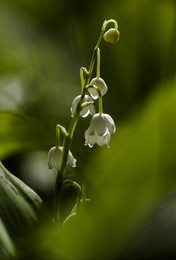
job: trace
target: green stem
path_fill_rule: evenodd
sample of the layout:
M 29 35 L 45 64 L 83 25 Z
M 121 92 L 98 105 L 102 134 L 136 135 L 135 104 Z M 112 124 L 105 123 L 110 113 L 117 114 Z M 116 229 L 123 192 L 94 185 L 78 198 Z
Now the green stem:
M 88 74 L 89 76 L 88 75 L 87 79 L 85 83 L 85 86 L 89 83 L 92 73 L 94 66 L 97 50 L 99 48 L 101 41 L 103 37 L 104 31 L 105 33 L 106 26 L 110 23 L 114 23 L 116 31 L 117 29 L 118 31 L 118 26 L 117 22 L 113 19 L 109 19 L 108 21 L 104 21 L 103 25 L 101 29 L 100 35 L 98 39 L 97 43 L 94 49 L 90 63 Z
M 62 194 L 65 188 L 69 187 L 70 186 L 75 187 L 78 193 L 76 203 L 78 208 L 79 206 L 82 194 L 82 189 L 80 185 L 77 182 L 70 179 L 68 179 L 64 180 L 60 178 L 61 179 L 57 179 L 57 189 L 55 194 L 54 209 L 54 213 L 55 221 L 56 223 L 60 221 L 60 217 L 61 205 Z
M 99 78 L 100 78 L 100 50 L 98 47 L 97 52 L 97 70 L 96 77 Z
M 83 92 L 84 86 L 84 72 L 82 67 L 81 66 L 80 73 L 81 87 L 81 94 Z
M 103 112 L 103 107 L 102 96 L 100 94 L 99 99 L 99 114 L 102 114 Z
M 60 217 L 60 209 L 62 190 L 62 185 L 64 177 L 67 164 L 68 156 L 72 140 L 74 132 L 75 129 L 78 121 L 79 115 L 79 108 L 81 103 L 82 103 L 84 96 L 84 90 L 83 93 L 81 96 L 81 98 L 74 115 L 71 121 L 68 133 L 65 137 L 64 140 L 63 145 L 63 149 L 61 161 L 60 165 L 56 179 L 55 188 L 55 195 L 54 210 L 54 214 L 56 222 L 59 221 Z
M 79 211 L 81 198 L 82 198 L 82 189 L 80 185 L 76 182 L 72 180 L 69 179 L 64 182 L 64 187 L 68 187 L 71 186 L 75 188 L 76 188 L 77 192 L 76 204 L 77 212 Z
M 103 35 L 105 31 L 105 27 L 103 26 L 101 29 L 100 35 L 98 39 L 97 43 L 94 49 L 90 63 L 89 70 L 89 76 L 87 77 L 87 81 L 85 82 L 85 86 L 89 83 L 93 70 L 96 57 L 98 47 L 99 48 Z
M 118 30 L 118 25 L 117 21 L 113 19 L 109 19 L 109 20 L 104 22 L 103 25 L 103 29 L 105 30 L 107 25 L 110 23 L 114 23 L 114 27 L 115 25 L 114 29 L 117 30 Z
M 60 128 L 57 124 L 56 126 L 56 147 L 59 147 L 60 145 Z

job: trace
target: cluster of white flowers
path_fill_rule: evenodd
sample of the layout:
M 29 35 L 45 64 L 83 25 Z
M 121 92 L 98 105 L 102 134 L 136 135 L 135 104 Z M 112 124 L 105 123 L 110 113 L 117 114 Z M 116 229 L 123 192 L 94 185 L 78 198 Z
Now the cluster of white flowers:
M 109 144 L 111 137 L 111 135 L 115 133 L 116 129 L 114 122 L 111 116 L 107 114 L 103 113 L 96 113 L 95 115 L 95 110 L 94 106 L 92 102 L 85 107 L 84 107 L 80 113 L 80 116 L 85 117 L 89 115 L 89 114 L 93 115 L 92 119 L 91 120 L 89 128 L 86 130 L 85 135 L 85 145 L 89 145 L 87 146 L 92 147 L 97 143 L 100 147 L 101 146 L 107 145 L 109 148 Z M 104 96 L 107 92 L 108 88 L 105 82 L 102 78 L 98 78 L 96 77 L 91 80 L 90 84 L 90 88 L 88 88 L 88 91 L 91 96 L 85 95 L 83 103 L 84 102 L 89 102 L 95 100 L 101 96 L 99 95 Z M 73 116 L 81 96 L 77 96 L 73 101 L 71 109 L 72 115 Z
M 112 135 L 115 133 L 116 129 L 114 122 L 111 116 L 107 114 L 103 113 L 102 102 L 102 97 L 108 92 L 108 88 L 104 80 L 100 76 L 100 51 L 99 46 L 100 42 L 100 38 L 99 38 L 90 63 L 89 72 L 86 68 L 81 68 L 80 73 L 82 89 L 82 93 L 75 98 L 72 103 L 71 109 L 72 121 L 71 127 L 73 126 L 75 129 L 75 122 L 77 122 L 77 116 L 86 117 L 90 114 L 92 117 L 89 128 L 85 132 L 85 144 L 92 148 L 96 143 L 100 146 L 107 145 L 109 148 L 109 143 Z M 60 142 L 57 146 L 51 148 L 48 155 L 48 162 L 49 168 L 59 168 L 62 160 L 62 155 L 67 156 L 67 164 L 71 165 L 72 167 L 76 167 L 76 161 L 70 151 L 63 152 L 65 147 L 60 146 Z M 103 37 L 106 42 L 115 44 L 119 39 L 120 34 L 118 30 L 118 25 L 116 21 L 112 19 L 104 22 L 102 28 L 105 32 L 106 25 L 110 23 L 114 23 L 115 27 L 110 29 L 104 33 Z M 94 65 L 95 51 L 97 51 L 97 72 L 96 77 L 91 80 L 89 77 L 92 73 Z M 99 98 L 99 113 L 95 113 L 95 106 L 94 102 Z M 68 137 L 66 130 L 61 126 L 59 126 L 61 130 L 65 137 Z M 68 133 L 75 132 L 72 130 Z
M 82 117 L 86 117 L 90 114 L 92 117 L 89 128 L 85 131 L 85 144 L 92 148 L 96 143 L 100 146 L 107 145 L 109 148 L 109 143 L 112 135 L 115 133 L 116 129 L 115 124 L 111 116 L 107 114 L 103 113 L 95 113 L 95 107 L 93 102 L 98 98 L 105 95 L 107 92 L 108 88 L 105 82 L 102 78 L 93 78 L 90 83 L 90 88 L 87 89 L 90 95 L 85 95 L 83 101 L 82 105 L 87 104 L 82 109 L 79 115 Z M 56 167 L 54 168 L 59 168 L 60 163 L 63 151 L 63 147 L 57 147 L 55 146 L 50 149 L 48 156 L 48 165 L 50 169 Z M 79 102 L 81 98 L 81 94 L 73 100 L 71 108 L 71 114 L 73 118 L 76 109 Z M 69 151 L 67 162 L 71 167 L 76 167 L 76 160 L 73 156 L 71 152 Z

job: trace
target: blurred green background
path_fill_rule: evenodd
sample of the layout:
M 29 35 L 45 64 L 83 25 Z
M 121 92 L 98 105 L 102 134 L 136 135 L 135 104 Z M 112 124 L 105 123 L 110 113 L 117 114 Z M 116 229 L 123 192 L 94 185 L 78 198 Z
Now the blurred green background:
M 59 234 L 50 225 L 34 233 L 38 247 L 31 243 L 29 252 L 39 259 L 118 259 L 124 252 L 144 221 L 163 197 L 174 188 L 176 181 L 175 175 L 176 169 L 176 92 L 175 88 L 176 82 L 176 28 L 176 0 L 119 0 L 101 1 L 36 0 L 1 0 L 0 5 L 0 159 L 8 169 L 35 190 L 39 194 L 51 211 L 53 206 L 53 186 L 55 173 L 48 170 L 47 161 L 47 153 L 50 148 L 55 145 L 55 127 L 57 123 L 68 127 L 71 116 L 70 109 L 72 101 L 80 92 L 79 68 L 83 66 L 88 67 L 94 46 L 98 38 L 103 21 L 111 18 L 116 19 L 119 25 L 120 41 L 115 45 L 110 45 L 105 42 L 101 43 L 101 75 L 109 87 L 109 91 L 103 100 L 104 104 L 104 112 L 110 114 L 114 119 L 117 125 L 117 133 L 111 140 L 110 149 L 95 147 L 91 149 L 84 146 L 84 133 L 89 124 L 90 118 L 80 119 L 74 138 L 71 151 L 77 160 L 77 167 L 74 171 L 75 176 L 87 182 L 88 194 L 92 201 L 91 209 L 83 213 L 81 217 Z M 21 257 L 27 260 L 27 254 Z

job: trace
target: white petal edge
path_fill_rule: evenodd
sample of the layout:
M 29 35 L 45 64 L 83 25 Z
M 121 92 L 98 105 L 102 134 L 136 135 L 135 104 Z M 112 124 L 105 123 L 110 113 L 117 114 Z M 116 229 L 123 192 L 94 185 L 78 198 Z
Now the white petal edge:
M 95 113 L 95 108 L 93 104 L 92 103 L 89 107 L 90 113 L 92 115 L 96 114 Z
M 48 165 L 49 169 L 51 169 L 55 167 L 55 168 L 59 168 L 60 163 L 61 159 L 62 152 L 63 148 L 61 147 L 55 147 L 57 146 L 53 147 L 49 150 L 48 157 Z
M 89 145 L 87 146 L 91 147 L 95 144 L 97 139 L 97 135 L 93 133 L 91 133 L 91 128 L 89 127 L 85 132 L 85 145 Z
M 108 128 L 110 133 L 113 134 L 116 132 L 116 127 L 114 121 L 111 116 L 107 114 L 103 114 L 107 128 Z
M 98 91 L 92 87 L 88 89 L 89 92 L 92 98 L 96 100 L 97 98 L 98 100 L 99 95 Z
M 71 152 L 69 150 L 68 159 L 68 164 L 72 166 L 72 167 L 76 167 L 76 160 L 73 156 Z
M 108 88 L 105 82 L 102 78 L 93 78 L 90 83 L 90 85 L 95 85 L 99 90 L 102 96 L 103 96 L 107 93 L 108 89 Z
M 72 104 L 71 109 L 72 118 L 74 114 L 77 106 L 81 97 L 81 95 L 79 95 L 73 100 Z
M 95 112 L 94 112 L 95 110 L 93 105 L 91 103 L 90 106 L 89 104 L 86 108 L 85 106 L 80 113 L 80 116 L 82 117 L 86 117 L 90 114 L 88 113 L 92 114 L 95 114 Z M 81 95 L 78 96 L 73 100 L 71 108 L 71 112 L 72 118 L 74 114 L 76 110 L 76 109 L 81 97 Z M 89 102 L 94 100 L 89 96 L 89 95 L 85 95 L 83 103 L 85 102 Z M 93 106 L 93 108 L 91 107 Z M 93 110 L 94 108 L 94 110 L 93 112 Z
M 107 132 L 106 135 L 102 136 L 99 136 L 97 140 L 97 144 L 100 146 L 102 146 L 107 145 L 109 148 L 109 143 L 111 138 L 109 132 Z
M 90 108 L 87 107 L 83 108 L 84 109 L 80 112 L 80 116 L 83 117 L 83 118 L 88 116 L 90 112 L 89 113 L 89 109 Z

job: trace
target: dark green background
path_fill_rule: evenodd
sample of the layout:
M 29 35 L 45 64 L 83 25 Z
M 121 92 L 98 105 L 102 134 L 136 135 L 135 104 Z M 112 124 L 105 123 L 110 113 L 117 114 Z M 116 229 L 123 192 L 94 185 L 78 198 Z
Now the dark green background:
M 58 234 L 50 225 L 42 229 L 35 235 L 38 246 L 35 251 L 32 245 L 31 251 L 42 259 L 114 259 L 123 252 L 146 218 L 167 193 L 173 189 L 176 183 L 175 175 L 176 143 L 176 93 L 175 89 L 176 61 L 176 19 L 175 12 L 176 4 L 174 0 L 139 0 L 95 1 L 17 0 L 1 0 L 0 7 L 0 159 L 12 173 L 23 179 L 30 186 L 39 193 L 51 211 L 53 204 L 53 183 L 54 173 L 47 168 L 47 153 L 50 148 L 55 145 L 55 125 L 58 123 L 68 127 L 70 119 L 70 109 L 72 101 L 80 92 L 79 68 L 83 66 L 88 67 L 94 46 L 98 38 L 103 21 L 112 18 L 118 20 L 120 35 L 120 41 L 114 46 L 102 41 L 101 48 L 101 76 L 107 83 L 109 90 L 104 99 L 104 112 L 111 115 L 117 125 L 117 131 L 110 144 L 110 149 L 95 147 L 91 149 L 84 146 L 84 132 L 89 125 L 90 117 L 79 121 L 71 149 L 77 160 L 77 168 L 73 171 L 77 177 L 85 180 L 88 186 L 88 193 L 93 202 L 92 208 L 67 230 Z M 168 212 L 165 223 L 169 220 L 174 215 Z

